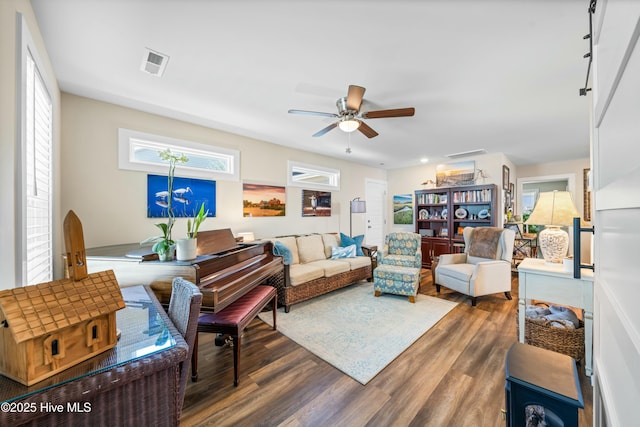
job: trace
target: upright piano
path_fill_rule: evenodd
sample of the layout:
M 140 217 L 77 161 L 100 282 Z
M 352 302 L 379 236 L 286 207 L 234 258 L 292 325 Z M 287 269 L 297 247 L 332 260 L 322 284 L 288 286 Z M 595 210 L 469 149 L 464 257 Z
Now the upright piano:
M 266 241 L 246 242 L 237 242 L 230 229 L 199 231 L 197 238 L 197 258 L 189 261 L 160 261 L 147 249 L 141 248 L 138 243 L 86 249 L 87 269 L 89 273 L 113 269 L 120 286 L 149 285 L 163 305 L 169 303 L 173 278 L 180 276 L 196 284 L 203 294 L 202 311 L 218 312 L 242 296 L 254 287 L 266 282 L 277 284 L 284 283 L 284 265 L 281 257 L 273 255 L 271 242 Z

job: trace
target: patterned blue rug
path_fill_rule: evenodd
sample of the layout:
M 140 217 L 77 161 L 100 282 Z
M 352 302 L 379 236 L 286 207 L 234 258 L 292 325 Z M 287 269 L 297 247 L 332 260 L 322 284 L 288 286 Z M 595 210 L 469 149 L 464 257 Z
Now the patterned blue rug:
M 453 302 L 418 294 L 415 304 L 409 303 L 407 297 L 385 294 L 374 298 L 373 283 L 362 282 L 292 306 L 290 313 L 284 313 L 282 308 L 278 310 L 277 321 L 277 328 L 281 333 L 364 385 L 376 375 L 458 304 Z M 272 326 L 272 312 L 263 312 L 258 316 L 265 322 Z

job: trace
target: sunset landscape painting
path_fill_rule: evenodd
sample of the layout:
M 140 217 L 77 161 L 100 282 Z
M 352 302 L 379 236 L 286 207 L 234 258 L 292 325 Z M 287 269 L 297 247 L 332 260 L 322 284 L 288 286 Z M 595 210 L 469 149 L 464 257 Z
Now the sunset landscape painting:
M 243 186 L 243 217 L 262 217 L 285 216 L 286 195 L 285 186 L 280 186 L 244 183 Z

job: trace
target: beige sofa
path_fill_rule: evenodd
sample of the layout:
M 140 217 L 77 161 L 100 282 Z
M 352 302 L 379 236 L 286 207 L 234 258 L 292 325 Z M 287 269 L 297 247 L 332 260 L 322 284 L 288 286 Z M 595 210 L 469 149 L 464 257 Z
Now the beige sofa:
M 289 312 L 291 305 L 295 304 L 366 279 L 370 281 L 372 277 L 372 256 L 375 256 L 375 248 L 362 245 L 364 256 L 359 256 L 348 258 L 331 259 L 332 253 L 332 247 L 340 247 L 340 235 L 334 233 L 288 236 L 267 239 L 274 243 L 278 241 L 287 247 L 291 252 L 291 264 L 285 263 L 284 283 L 278 285 L 279 303 L 285 306 L 285 311 Z

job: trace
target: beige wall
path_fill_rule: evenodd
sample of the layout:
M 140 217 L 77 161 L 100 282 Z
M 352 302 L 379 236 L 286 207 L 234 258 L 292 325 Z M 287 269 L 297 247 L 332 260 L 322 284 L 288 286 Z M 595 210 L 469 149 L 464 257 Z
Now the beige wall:
M 60 111 L 59 91 L 29 0 L 1 0 L 0 5 L 0 183 L 0 204 L 3 208 L 0 218 L 0 241 L 5 242 L 0 248 L 0 289 L 12 288 L 18 285 L 22 263 L 20 236 L 17 232 L 21 211 L 16 204 L 19 183 L 15 178 L 19 171 L 20 156 L 17 139 L 19 134 L 17 126 L 19 119 L 16 104 L 20 89 L 17 83 L 17 49 L 20 49 L 19 40 L 16 36 L 17 30 L 17 14 L 21 13 L 34 40 L 37 55 L 40 61 L 41 72 L 52 97 L 54 118 L 53 128 L 54 146 L 54 193 L 59 194 L 59 176 L 58 171 L 60 133 L 59 129 Z M 61 239 L 60 227 L 54 227 L 54 253 L 61 253 L 63 246 Z M 60 211 L 58 198 L 54 198 L 54 223 L 60 223 Z M 54 275 L 60 274 L 60 262 L 54 268 Z
M 258 238 L 291 233 L 341 231 L 349 233 L 349 200 L 365 192 L 365 178 L 386 180 L 386 171 L 243 137 L 236 135 L 65 93 L 62 97 L 64 144 L 62 154 L 63 183 L 61 196 L 63 213 L 73 209 L 82 221 L 86 246 L 91 247 L 141 241 L 159 233 L 154 224 L 158 220 L 146 218 L 146 173 L 118 169 L 118 127 L 237 150 L 241 151 L 240 182 L 217 181 L 217 217 L 206 219 L 200 230 L 231 228 L 233 232 L 253 231 Z M 249 182 L 287 186 L 287 163 L 290 160 L 341 170 L 341 190 L 332 192 L 332 216 L 327 218 L 301 217 L 301 187 L 287 187 L 287 200 L 286 218 L 244 218 L 242 212 L 242 182 Z M 186 221 L 179 218 L 174 228 L 174 238 L 183 237 L 186 231 Z M 358 218 L 354 219 L 354 231 L 362 232 L 365 224 L 355 224 Z

